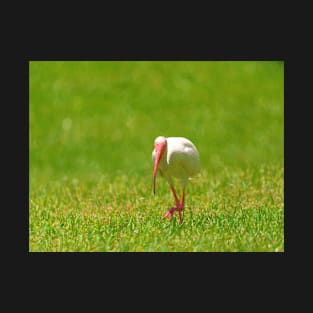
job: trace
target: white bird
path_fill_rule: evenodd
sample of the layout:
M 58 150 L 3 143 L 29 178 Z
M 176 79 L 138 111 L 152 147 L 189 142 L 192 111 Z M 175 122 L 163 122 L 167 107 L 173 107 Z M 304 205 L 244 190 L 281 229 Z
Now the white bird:
M 153 192 L 155 193 L 157 171 L 159 170 L 160 174 L 168 181 L 176 202 L 176 207 L 172 207 L 163 217 L 163 219 L 168 217 L 172 218 L 174 212 L 178 210 L 180 222 L 182 224 L 182 210 L 184 209 L 185 191 L 188 182 L 188 178 L 194 176 L 200 172 L 200 162 L 198 150 L 192 142 L 186 138 L 182 137 L 170 137 L 158 136 L 154 142 L 154 149 L 152 153 L 152 159 L 154 163 L 154 173 Z M 182 199 L 180 202 L 173 185 L 172 177 L 176 177 L 181 183 L 183 188 L 182 193 Z

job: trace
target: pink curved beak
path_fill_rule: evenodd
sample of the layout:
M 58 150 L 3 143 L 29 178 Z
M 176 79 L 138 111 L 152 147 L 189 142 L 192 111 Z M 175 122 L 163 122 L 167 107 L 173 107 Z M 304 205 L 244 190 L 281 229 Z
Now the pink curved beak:
M 160 150 L 156 150 L 156 155 L 154 164 L 153 181 L 153 192 L 155 195 L 156 183 L 156 177 L 159 164 L 161 157 L 161 152 Z
M 163 144 L 158 144 L 156 145 L 155 146 L 155 152 L 156 152 L 154 165 L 153 180 L 153 192 L 155 195 L 156 183 L 156 177 L 159 164 L 160 161 L 165 149 L 165 145 Z

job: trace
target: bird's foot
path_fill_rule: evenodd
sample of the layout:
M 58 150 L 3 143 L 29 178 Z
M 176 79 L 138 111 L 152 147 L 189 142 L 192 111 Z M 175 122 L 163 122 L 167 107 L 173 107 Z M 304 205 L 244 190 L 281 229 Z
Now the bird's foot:
M 171 221 L 172 220 L 174 212 L 177 211 L 178 211 L 179 214 L 180 224 L 182 223 L 182 213 L 181 213 L 184 207 L 180 205 L 176 207 L 173 207 L 161 218 L 164 219 L 169 217 Z
M 177 209 L 176 207 L 172 207 L 165 215 L 163 215 L 162 219 L 168 218 L 169 216 L 170 220 L 173 218 L 173 215 L 176 209 Z

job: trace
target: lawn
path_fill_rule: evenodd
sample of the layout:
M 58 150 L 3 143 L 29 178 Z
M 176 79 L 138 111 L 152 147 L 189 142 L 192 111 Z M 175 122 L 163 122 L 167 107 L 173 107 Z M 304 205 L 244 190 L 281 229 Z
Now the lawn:
M 284 251 L 284 63 L 278 61 L 264 62 L 222 61 L 158 62 L 154 61 L 94 62 L 52 62 L 34 61 L 29 64 L 30 71 L 29 82 L 30 93 L 29 108 L 30 116 L 29 145 L 30 164 L 29 217 L 29 251 L 153 251 L 158 252 L 195 251 Z M 202 169 L 200 175 L 188 184 L 183 225 L 178 223 L 177 216 L 171 221 L 160 218 L 175 202 L 165 180 L 158 176 L 156 196 L 152 192 L 152 159 L 153 141 L 158 135 L 187 137 L 195 143 L 199 151 Z

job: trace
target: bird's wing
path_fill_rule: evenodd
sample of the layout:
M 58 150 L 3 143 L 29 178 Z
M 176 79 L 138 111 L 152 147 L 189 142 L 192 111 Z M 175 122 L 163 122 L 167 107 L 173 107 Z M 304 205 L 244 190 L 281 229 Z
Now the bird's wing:
M 182 178 L 186 178 L 191 177 L 197 174 L 200 170 L 200 163 L 199 156 L 197 151 L 187 145 L 179 149 L 173 149 L 168 155 L 168 164 L 172 164 L 171 168 L 171 172 L 174 176 Z

